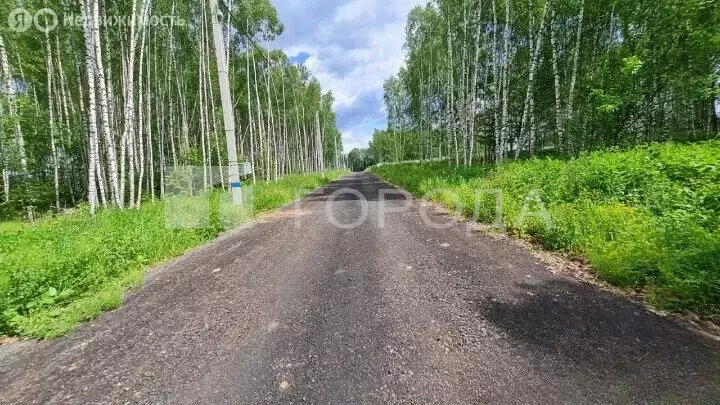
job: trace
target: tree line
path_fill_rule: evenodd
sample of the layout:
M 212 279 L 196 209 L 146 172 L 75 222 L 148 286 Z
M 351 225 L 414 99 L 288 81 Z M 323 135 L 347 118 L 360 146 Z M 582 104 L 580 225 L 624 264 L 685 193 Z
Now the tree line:
M 164 197 L 165 169 L 187 165 L 204 167 L 204 187 L 227 186 L 226 174 L 209 168 L 227 165 L 227 148 L 224 138 L 210 6 L 205 0 L 182 2 L 171 0 L 47 0 L 13 1 L 0 6 L 0 14 L 5 17 L 20 6 L 33 15 L 42 8 L 51 8 L 60 21 L 54 29 L 13 30 L 8 24 L 0 27 L 0 54 L 2 98 L 0 105 L 0 160 L 2 191 L 0 195 L 0 216 L 65 209 L 86 201 L 93 213 L 98 207 L 139 208 L 144 200 Z M 336 126 L 332 94 L 324 91 L 303 65 L 293 64 L 284 52 L 262 47 L 284 31 L 270 0 L 228 0 L 220 2 L 223 43 L 234 106 L 239 161 L 252 163 L 251 181 L 275 181 L 287 174 L 310 172 L 343 165 L 341 135 Z M 63 24 L 65 15 L 80 15 L 81 26 Z M 40 13 L 40 27 L 48 26 L 50 15 Z
M 532 155 L 573 156 L 586 150 L 670 140 L 691 141 L 717 137 L 720 64 L 720 2 L 704 0 L 436 0 L 409 12 L 406 31 L 406 66 L 384 84 L 388 129 L 376 130 L 368 152 L 377 162 L 443 158 L 456 165 L 468 165 L 478 162 L 500 162 Z

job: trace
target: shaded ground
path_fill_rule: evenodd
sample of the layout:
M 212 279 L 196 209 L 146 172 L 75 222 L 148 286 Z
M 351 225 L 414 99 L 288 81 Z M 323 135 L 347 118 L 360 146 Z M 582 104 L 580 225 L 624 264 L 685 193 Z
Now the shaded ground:
M 401 195 L 388 196 L 384 205 L 396 210 L 411 202 L 409 211 L 379 214 L 380 190 L 393 188 L 370 174 L 355 174 L 335 182 L 287 210 L 222 238 L 152 272 L 142 290 L 128 298 L 125 306 L 83 326 L 76 334 L 50 342 L 0 345 L 0 403 L 410 403 L 690 403 L 714 403 L 720 398 L 720 345 L 687 331 L 672 321 L 647 313 L 638 305 L 551 272 L 517 246 L 467 231 L 463 224 L 440 230 L 424 225 L 422 211 L 437 224 L 449 219 Z M 366 211 L 357 196 L 345 194 L 328 204 L 329 194 L 344 187 L 355 189 L 368 200 Z M 355 229 L 334 226 L 328 219 L 328 209 L 341 224 L 350 224 L 366 212 L 367 219 Z

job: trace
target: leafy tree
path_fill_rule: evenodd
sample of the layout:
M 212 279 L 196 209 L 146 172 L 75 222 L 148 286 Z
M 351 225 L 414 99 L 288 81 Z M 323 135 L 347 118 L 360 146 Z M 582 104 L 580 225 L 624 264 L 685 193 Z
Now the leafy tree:
M 166 168 L 187 165 L 203 166 L 205 187 L 227 186 L 226 174 L 209 168 L 228 164 L 212 33 L 213 17 L 207 1 L 178 2 L 163 0 L 82 1 L 78 4 L 55 0 L 14 1 L 0 5 L 3 16 L 22 6 L 32 15 L 46 7 L 58 14 L 60 24 L 46 34 L 39 30 L 13 31 L 4 23 L 0 29 L 1 90 L 0 105 L 0 165 L 2 169 L 0 203 L 14 208 L 0 211 L 23 216 L 30 205 L 39 211 L 69 209 L 86 199 L 94 211 L 95 207 L 139 207 L 144 200 L 164 197 Z M 238 154 L 253 164 L 252 180 L 276 181 L 285 175 L 313 171 L 342 166 L 342 141 L 336 123 L 331 93 L 325 93 L 304 67 L 292 65 L 282 51 L 263 48 L 262 44 L 282 34 L 284 28 L 270 0 L 221 0 L 218 22 L 222 26 L 238 135 Z M 65 25 L 65 17 L 84 16 L 82 26 Z M 129 17 L 135 18 L 136 24 L 129 24 Z
M 604 0 L 589 2 L 585 0 L 434 0 L 424 7 L 417 7 L 409 13 L 406 32 L 406 66 L 385 83 L 385 102 L 388 115 L 388 131 L 377 131 L 373 143 L 381 159 L 406 160 L 405 151 L 417 150 L 420 158 L 443 158 L 456 164 L 471 164 L 479 160 L 500 162 L 504 159 L 536 154 L 576 155 L 585 150 L 674 139 L 683 141 L 707 139 L 717 135 L 718 121 L 715 105 L 720 69 L 720 3 L 702 0 Z M 406 132 L 418 134 L 410 146 Z

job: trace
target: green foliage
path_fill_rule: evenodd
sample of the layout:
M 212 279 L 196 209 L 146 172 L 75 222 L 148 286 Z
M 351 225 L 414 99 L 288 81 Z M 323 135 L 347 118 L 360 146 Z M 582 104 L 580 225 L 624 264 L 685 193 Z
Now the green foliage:
M 349 152 L 347 158 L 349 167 L 353 171 L 362 171 L 376 163 L 374 158 L 368 149 L 361 149 L 355 148 Z
M 130 193 L 114 199 L 114 177 L 129 191 L 130 180 L 147 195 L 159 192 L 161 172 L 167 166 L 224 166 L 228 163 L 216 59 L 213 47 L 209 3 L 196 1 L 184 2 L 153 1 L 149 9 L 150 22 L 134 32 L 144 38 L 132 52 L 125 48 L 132 24 L 98 24 L 100 51 L 103 55 L 103 70 L 105 90 L 95 87 L 101 182 L 89 182 L 89 86 L 85 62 L 86 50 L 83 26 L 62 23 L 64 17 L 81 16 L 80 4 L 53 0 L 29 0 L 0 4 L 0 15 L 7 15 L 20 5 L 32 15 L 41 9 L 52 9 L 62 21 L 46 35 L 37 29 L 17 31 L 4 24 L 0 28 L 3 58 L 14 90 L 13 97 L 0 96 L 0 167 L 9 173 L 10 198 L 0 191 L 0 221 L 24 218 L 30 205 L 39 217 L 75 206 L 90 195 L 88 186 L 104 185 L 111 204 L 117 200 L 119 206 L 129 206 Z M 266 179 L 323 169 L 310 164 L 316 154 L 315 113 L 320 112 L 325 167 L 341 167 L 342 138 L 337 126 L 332 94 L 322 87 L 305 66 L 293 63 L 283 51 L 268 49 L 285 28 L 270 0 L 243 0 L 219 4 L 223 19 L 223 35 L 229 42 L 228 60 L 237 126 L 237 148 L 244 154 L 239 161 L 253 163 L 254 178 Z M 139 16 L 143 4 L 122 0 L 106 3 L 100 11 L 104 18 Z M 130 117 L 123 107 L 128 75 L 122 49 L 136 54 L 132 86 L 137 104 Z M 144 122 L 142 145 L 120 142 L 131 118 L 134 123 Z M 110 103 L 106 119 L 101 104 L 103 94 L 124 96 L 116 103 Z M 135 147 L 135 177 L 130 179 L 130 147 Z M 115 150 L 116 171 L 109 156 L 111 144 Z M 23 162 L 20 143 L 22 133 L 27 170 Z M 53 72 L 48 77 L 46 59 L 50 59 Z M 140 184 L 140 162 L 144 164 L 144 178 Z M 6 74 L 3 70 L 0 74 L 4 88 Z M 248 128 L 253 128 L 253 137 L 247 135 Z M 58 179 L 55 191 L 55 166 Z
M 625 74 L 629 74 L 634 75 L 638 73 L 643 66 L 643 62 L 636 56 L 634 55 L 626 58 L 623 58 L 622 63 L 621 71 Z
M 419 138 L 418 133 L 410 131 L 400 131 L 389 129 L 391 130 L 375 130 L 373 136 L 372 140 L 369 145 L 369 153 L 378 163 L 392 162 L 396 162 L 419 159 L 417 145 Z
M 453 167 L 442 163 L 375 166 L 374 172 L 420 196 L 439 187 L 445 191 L 434 196 L 436 201 L 451 205 L 455 194 L 459 196 L 466 214 L 473 215 L 476 190 L 502 189 L 503 220 L 510 231 L 536 239 L 552 250 L 560 250 L 589 260 L 600 278 L 619 286 L 629 288 L 644 288 L 655 305 L 677 311 L 694 311 L 702 314 L 719 315 L 720 308 L 720 142 L 712 141 L 693 145 L 665 144 L 639 147 L 622 152 L 615 150 L 585 154 L 573 160 L 539 159 L 507 163 L 493 167 Z M 546 208 L 550 224 L 539 218 L 522 218 L 526 198 L 536 191 Z M 482 198 L 478 214 L 481 221 L 493 222 L 496 217 L 494 198 Z M 539 209 L 536 203 L 528 208 L 531 212 Z
M 51 211 L 54 205 L 54 191 L 52 183 L 44 180 L 36 179 L 28 179 L 26 180 L 21 180 L 16 183 L 18 186 L 10 189 L 10 197 L 9 201 L 0 205 L 0 220 L 16 219 L 25 218 L 27 213 L 27 207 L 32 207 L 34 213 L 39 216 L 43 213 Z
M 268 0 L 244 0 L 237 2 L 237 8 L 233 13 L 234 22 L 241 25 L 242 33 L 252 37 L 259 36 L 265 40 L 272 40 L 284 31 L 284 26 L 279 20 L 276 10 Z
M 401 151 L 413 151 L 420 159 L 435 158 L 491 162 L 531 155 L 538 156 L 550 150 L 558 156 L 576 156 L 583 151 L 671 140 L 694 141 L 712 139 L 720 125 L 720 117 L 711 113 L 714 98 L 718 97 L 720 2 L 711 0 L 573 0 L 507 1 L 490 4 L 476 1 L 438 0 L 413 8 L 408 15 L 405 36 L 405 65 L 384 84 L 384 97 L 389 131 L 379 131 L 374 136 L 380 162 L 408 160 Z M 402 134 L 410 130 L 421 135 L 405 143 Z
M 211 197 L 210 227 L 202 229 L 170 229 L 166 227 L 165 206 L 163 202 L 146 203 L 139 211 L 108 210 L 100 212 L 93 218 L 83 206 L 73 214 L 42 221 L 34 226 L 13 222 L 0 223 L 0 334 L 12 334 L 42 338 L 53 338 L 73 330 L 79 322 L 96 316 L 103 311 L 121 305 L 124 289 L 140 284 L 147 266 L 181 254 L 188 249 L 213 239 L 220 231 L 239 224 L 242 220 L 233 223 L 221 222 L 219 212 L 221 192 L 214 192 Z M 299 194 L 316 188 L 339 176 L 343 172 L 329 172 L 324 175 L 289 176 L 273 184 L 259 184 L 254 187 L 255 213 L 278 208 L 294 199 Z

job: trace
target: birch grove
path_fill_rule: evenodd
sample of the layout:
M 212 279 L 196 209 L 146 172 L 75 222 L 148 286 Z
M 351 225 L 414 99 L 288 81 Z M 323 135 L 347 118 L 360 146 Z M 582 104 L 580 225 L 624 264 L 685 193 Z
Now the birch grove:
M 0 6 L 3 15 L 20 6 L 32 14 L 44 7 L 52 9 L 60 18 L 55 29 L 15 31 L 4 26 L 0 30 L 0 121 L 0 184 L 0 216 L 19 216 L 29 212 L 58 212 L 85 202 L 92 213 L 101 208 L 132 209 L 165 195 L 165 171 L 180 166 L 203 166 L 205 188 L 229 188 L 228 174 L 210 168 L 228 166 L 228 151 L 234 147 L 240 163 L 251 163 L 250 181 L 276 181 L 284 176 L 344 166 L 342 142 L 335 120 L 332 94 L 324 91 L 303 65 L 291 62 L 291 57 L 267 45 L 284 30 L 269 0 L 218 1 L 220 44 L 214 44 L 211 6 L 207 0 L 184 3 L 173 0 L 83 0 L 77 1 L 16 1 Z M 224 122 L 218 74 L 227 71 L 233 115 Z M 236 144 L 226 144 L 226 129 L 236 126 Z M 223 56 L 226 66 L 218 70 L 217 55 Z M 223 51 L 216 55 L 215 46 Z
M 413 9 L 407 18 L 406 65 L 385 85 L 385 98 L 389 124 L 387 130 L 376 131 L 369 152 L 375 161 L 442 159 L 458 166 L 479 162 L 495 163 L 531 156 L 575 156 L 589 150 L 669 140 L 686 141 L 707 139 L 717 136 L 720 108 L 718 81 L 720 70 L 720 4 L 706 1 L 636 0 L 431 0 L 426 6 Z M 399 154 L 398 143 L 406 145 Z

